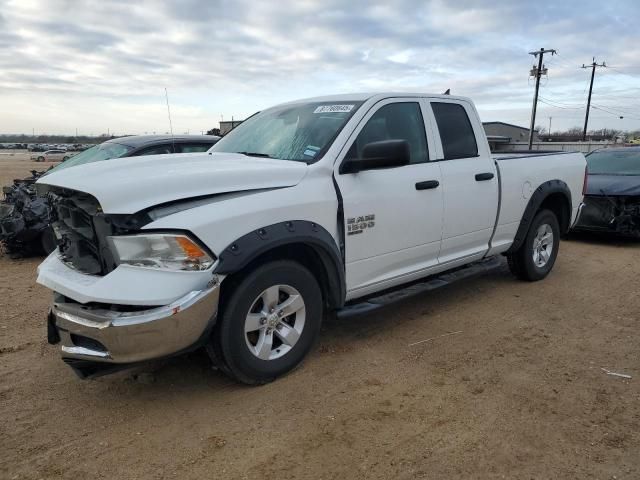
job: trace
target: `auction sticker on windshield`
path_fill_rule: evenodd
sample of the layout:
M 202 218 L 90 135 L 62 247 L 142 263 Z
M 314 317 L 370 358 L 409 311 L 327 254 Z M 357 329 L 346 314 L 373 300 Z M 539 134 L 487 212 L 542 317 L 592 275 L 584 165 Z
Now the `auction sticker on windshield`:
M 308 145 L 303 153 L 303 155 L 312 157 L 316 157 L 315 156 L 321 149 L 320 147 L 314 146 Z
M 342 113 L 346 113 L 351 112 L 355 105 L 322 105 L 324 106 L 319 106 L 315 109 L 313 113 L 335 113 L 337 112 Z

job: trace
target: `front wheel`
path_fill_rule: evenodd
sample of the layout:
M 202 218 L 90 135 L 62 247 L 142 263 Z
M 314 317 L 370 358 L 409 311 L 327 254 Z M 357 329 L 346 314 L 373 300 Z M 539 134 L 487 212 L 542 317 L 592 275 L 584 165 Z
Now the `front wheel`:
M 553 267 L 559 250 L 560 230 L 556 215 L 549 210 L 541 210 L 534 218 L 530 226 L 524 241 L 518 250 L 507 255 L 509 267 L 512 273 L 521 280 L 536 281 L 543 279 L 549 274 Z
M 213 333 L 209 350 L 225 372 L 240 382 L 253 385 L 267 383 L 295 368 L 310 350 L 319 333 L 323 312 L 322 293 L 316 280 L 309 270 L 296 262 L 288 261 L 273 261 L 257 268 L 238 283 L 224 302 L 217 327 Z
M 42 156 L 38 156 L 40 157 L 37 157 L 37 161 L 40 162 L 44 162 L 45 160 L 46 159 Z

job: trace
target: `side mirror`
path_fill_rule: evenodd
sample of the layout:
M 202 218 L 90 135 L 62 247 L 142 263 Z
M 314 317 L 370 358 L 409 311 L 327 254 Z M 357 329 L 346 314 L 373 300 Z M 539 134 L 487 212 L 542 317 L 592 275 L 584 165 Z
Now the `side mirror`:
M 410 148 L 409 143 L 405 140 L 383 140 L 385 141 L 372 142 L 365 145 L 362 152 L 362 158 L 354 159 L 350 159 L 341 165 L 340 173 L 356 173 L 364 170 L 399 167 L 410 164 Z

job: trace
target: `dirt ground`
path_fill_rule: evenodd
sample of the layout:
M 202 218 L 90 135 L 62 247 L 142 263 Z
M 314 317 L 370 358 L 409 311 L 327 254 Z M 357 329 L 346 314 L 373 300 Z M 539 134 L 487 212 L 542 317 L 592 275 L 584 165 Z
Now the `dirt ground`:
M 531 284 L 517 281 L 503 269 L 404 302 L 377 313 L 345 321 L 327 320 L 316 348 L 301 368 L 269 385 L 257 388 L 243 387 L 210 370 L 204 355 L 196 353 L 148 368 L 136 378 L 130 372 L 82 382 L 59 359 L 57 348 L 46 344 L 45 316 L 51 293 L 35 283 L 38 258 L 15 260 L 0 257 L 0 479 L 104 478 L 139 479 L 267 478 L 350 479 L 482 478 L 553 479 L 559 478 L 640 479 L 640 268 L 640 243 L 582 237 L 564 241 L 554 271 L 545 281 Z M 43 165 L 0 154 L 0 184 Z M 631 380 L 605 374 L 602 368 L 631 375 Z

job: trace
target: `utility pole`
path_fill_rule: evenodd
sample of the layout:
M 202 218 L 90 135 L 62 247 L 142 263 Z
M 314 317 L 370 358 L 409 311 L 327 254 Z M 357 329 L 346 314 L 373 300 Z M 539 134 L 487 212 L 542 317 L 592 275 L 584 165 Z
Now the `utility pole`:
M 543 67 L 543 57 L 545 53 L 551 53 L 553 56 L 557 51 L 554 49 L 547 49 L 541 48 L 539 51 L 529 52 L 529 54 L 534 56 L 534 58 L 538 58 L 538 66 L 532 68 L 530 74 L 536 78 L 535 91 L 532 109 L 529 137 L 528 148 L 530 150 L 532 149 L 532 145 L 534 132 L 535 120 L 537 107 L 540 79 L 542 75 L 547 73 L 547 69 Z
M 551 135 L 551 126 L 552 118 L 553 117 L 549 116 L 549 122 L 548 135 Z
M 590 83 L 587 106 L 586 109 L 585 120 L 582 139 L 584 141 L 586 140 L 588 121 L 591 101 L 592 91 L 596 67 L 606 67 L 605 61 L 601 64 L 597 64 L 593 56 L 593 61 L 591 65 L 585 65 L 583 64 L 581 68 L 585 69 L 590 68 L 592 69 Z

